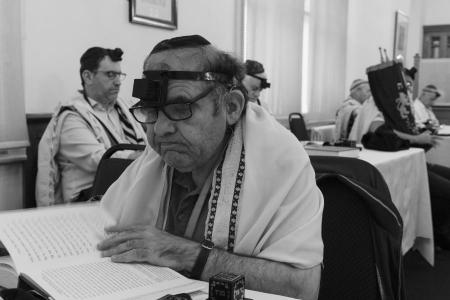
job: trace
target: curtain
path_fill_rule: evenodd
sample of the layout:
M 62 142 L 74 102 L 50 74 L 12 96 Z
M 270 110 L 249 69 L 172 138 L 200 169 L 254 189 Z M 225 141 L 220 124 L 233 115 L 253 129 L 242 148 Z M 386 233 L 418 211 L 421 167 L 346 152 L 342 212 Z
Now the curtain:
M 21 9 L 21 0 L 1 0 L 0 3 L 0 151 L 6 149 L 26 147 L 28 144 L 28 137 L 25 116 L 25 110 L 22 57 L 22 52 Z M 2 155 L 0 161 L 3 159 L 6 152 L 2 151 Z
M 346 69 L 347 22 L 348 10 L 348 0 L 311 0 L 310 17 L 311 15 L 310 32 L 310 42 L 307 46 L 309 55 L 307 62 L 306 73 L 304 76 L 308 76 L 308 84 L 305 88 L 302 107 L 309 121 L 313 121 L 334 120 L 337 107 L 344 99 L 346 94 L 345 81 Z
M 278 116 L 284 116 L 292 112 L 299 112 L 301 107 L 301 71 L 303 12 L 303 0 L 247 0 L 245 4 L 246 10 L 244 24 L 244 58 L 256 60 L 263 64 L 271 87 L 262 91 L 260 98 L 267 103 L 271 111 Z
M 26 158 L 26 154 L 25 147 L 28 146 L 28 137 L 25 116 L 25 107 L 23 82 L 22 53 L 21 38 L 22 40 L 21 24 L 22 20 L 21 15 L 21 0 L 0 0 L 0 210 L 23 208 L 23 162 Z

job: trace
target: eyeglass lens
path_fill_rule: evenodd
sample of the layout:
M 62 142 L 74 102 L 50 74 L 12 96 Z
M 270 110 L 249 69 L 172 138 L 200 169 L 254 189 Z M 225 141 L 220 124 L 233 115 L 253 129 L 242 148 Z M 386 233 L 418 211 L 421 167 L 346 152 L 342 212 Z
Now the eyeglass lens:
M 126 75 L 125 73 L 112 71 L 96 71 L 102 73 L 103 73 L 107 78 L 111 80 L 115 80 L 118 76 L 121 82 L 122 81 L 125 79 Z
M 158 112 L 161 110 L 170 120 L 177 121 L 187 119 L 191 117 L 192 113 L 190 107 L 190 103 L 178 103 L 176 104 L 169 104 L 159 108 L 149 107 L 142 107 L 132 108 L 132 112 L 136 119 L 138 121 L 142 123 L 155 123 L 158 117 Z
M 205 97 L 215 88 L 211 87 L 189 101 L 191 102 L 179 103 L 171 103 L 164 105 L 161 107 L 134 107 L 130 108 L 130 111 L 138 122 L 151 124 L 156 122 L 158 117 L 158 112 L 161 110 L 166 116 L 168 118 L 173 121 L 179 121 L 187 119 L 191 117 L 192 115 L 191 105 L 196 102 Z

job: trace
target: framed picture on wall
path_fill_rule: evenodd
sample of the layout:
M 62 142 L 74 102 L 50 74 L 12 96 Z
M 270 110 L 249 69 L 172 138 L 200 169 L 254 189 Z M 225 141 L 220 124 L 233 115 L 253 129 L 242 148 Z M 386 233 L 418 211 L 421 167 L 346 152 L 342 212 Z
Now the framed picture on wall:
M 176 0 L 129 0 L 129 14 L 130 22 L 140 24 L 173 30 L 177 28 L 177 17 Z
M 394 46 L 393 55 L 393 59 L 402 59 L 400 58 L 406 59 L 407 42 L 408 26 L 408 16 L 404 13 L 400 11 L 396 11 L 395 20 Z

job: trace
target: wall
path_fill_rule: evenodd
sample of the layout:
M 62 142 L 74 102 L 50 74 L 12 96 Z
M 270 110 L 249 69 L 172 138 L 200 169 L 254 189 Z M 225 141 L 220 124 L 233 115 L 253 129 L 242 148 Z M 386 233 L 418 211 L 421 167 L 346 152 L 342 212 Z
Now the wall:
M 421 71 L 419 71 L 419 89 L 423 88 L 426 84 L 432 83 L 436 85 L 439 89 L 443 91 L 443 95 L 436 101 L 436 104 L 441 104 L 450 105 L 450 88 L 449 84 L 450 78 L 450 58 L 442 58 L 440 59 L 423 59 L 421 62 Z M 424 10 L 423 25 L 446 25 L 450 24 L 450 1 L 446 0 L 430 0 L 423 6 Z M 445 115 L 440 118 L 444 124 L 449 124 L 448 115 L 448 109 L 445 109 Z
M 81 87 L 78 68 L 80 55 L 90 46 L 101 46 L 110 48 L 121 47 L 124 51 L 122 71 L 128 74 L 122 85 L 121 96 L 131 97 L 133 79 L 141 77 L 143 60 L 157 42 L 163 39 L 181 35 L 200 34 L 222 49 L 239 54 L 241 47 L 241 0 L 200 0 L 178 1 L 178 29 L 173 31 L 129 23 L 128 18 L 129 2 L 125 0 L 23 0 L 22 18 L 23 22 L 25 103 L 27 113 L 44 113 L 52 112 L 57 103 L 71 97 Z
M 386 48 L 389 58 L 392 59 L 394 39 L 395 17 L 395 11 L 400 10 L 409 16 L 407 55 L 404 65 L 407 67 L 413 67 L 413 56 L 417 53 L 421 53 L 422 28 L 423 19 L 422 10 L 423 1 L 419 0 L 385 0 L 371 1 L 349 0 L 347 53 L 346 78 L 346 92 L 354 79 L 359 78 L 366 78 L 365 70 L 369 66 L 377 64 L 380 62 L 378 47 Z
M 437 25 L 450 24 L 450 1 L 446 0 L 427 0 L 424 6 L 424 17 L 423 21 L 424 25 Z

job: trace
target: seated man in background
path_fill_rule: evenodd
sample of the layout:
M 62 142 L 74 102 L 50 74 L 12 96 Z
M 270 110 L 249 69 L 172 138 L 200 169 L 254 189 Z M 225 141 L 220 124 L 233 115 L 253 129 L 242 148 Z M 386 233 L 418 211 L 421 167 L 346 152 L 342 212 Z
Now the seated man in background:
M 323 254 L 321 232 L 323 197 L 315 182 L 315 176 L 309 158 L 298 140 L 265 110 L 250 101 L 247 105 L 245 96 L 237 86 L 243 76 L 243 65 L 236 59 L 214 47 L 203 37 L 195 35 L 164 40 L 155 46 L 145 61 L 143 79 L 135 80 L 133 94 L 142 100 L 130 109 L 137 120 L 146 125 L 149 145 L 143 155 L 136 160 L 110 188 L 102 199 L 102 205 L 118 223 L 106 230 L 111 236 L 97 246 L 104 256 L 111 257 L 112 261 L 125 263 L 140 262 L 169 267 L 196 279 L 206 280 L 221 271 L 245 275 L 246 288 L 308 299 L 317 299 Z
M 246 73 L 242 81 L 243 85 L 247 91 L 249 100 L 250 102 L 254 102 L 263 107 L 270 112 L 269 106 L 265 102 L 261 102 L 259 98 L 260 94 L 263 89 L 270 88 L 270 84 L 267 80 L 267 76 L 265 72 L 264 68 L 262 64 L 256 61 L 252 60 L 245 60 L 245 71 Z
M 347 139 L 353 125 L 355 119 L 358 114 L 362 104 L 371 96 L 370 88 L 369 84 L 367 80 L 359 79 L 355 79 L 352 83 L 350 87 L 350 95 L 337 110 L 336 117 L 335 140 L 343 140 Z
M 141 125 L 136 122 L 128 110 L 132 103 L 118 97 L 121 83 L 125 76 L 121 70 L 122 50 L 118 48 L 113 50 L 99 47 L 94 47 L 87 50 L 80 58 L 80 75 L 83 88 L 74 98 L 58 107 L 45 131 L 39 144 L 38 161 L 38 172 L 36 182 L 36 201 L 38 206 L 44 206 L 63 203 L 88 200 L 98 164 L 105 151 L 113 145 L 120 143 L 144 144 L 146 139 L 145 133 Z M 129 151 L 118 152 L 117 157 L 134 157 L 136 153 Z
M 423 88 L 420 96 L 414 102 L 414 117 L 417 125 L 419 129 L 435 129 L 439 126 L 439 122 L 432 110 L 432 106 L 434 102 L 440 97 L 440 93 L 436 86 L 429 84 Z

